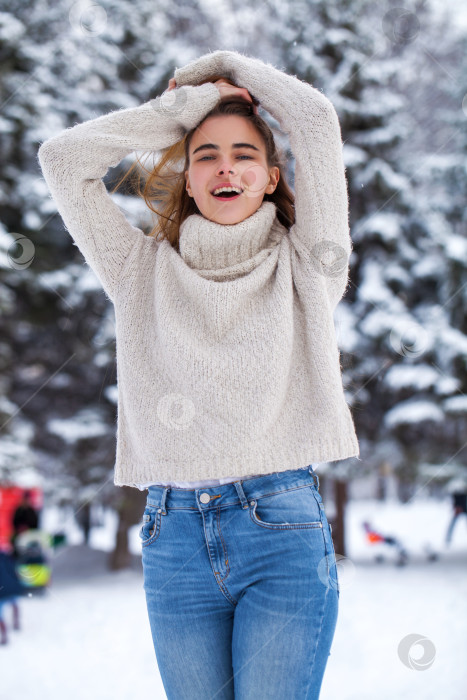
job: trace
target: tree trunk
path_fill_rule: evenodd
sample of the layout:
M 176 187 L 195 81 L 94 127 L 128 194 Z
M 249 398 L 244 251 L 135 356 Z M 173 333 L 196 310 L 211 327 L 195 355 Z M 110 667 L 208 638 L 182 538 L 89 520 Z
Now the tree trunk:
M 131 555 L 128 544 L 128 534 L 129 528 L 140 521 L 143 513 L 147 497 L 147 493 L 136 488 L 124 486 L 119 488 L 119 498 L 117 502 L 117 512 L 119 516 L 119 520 L 116 537 L 115 547 L 109 558 L 108 563 L 110 570 L 117 570 L 126 568 L 130 566 L 131 559 Z
M 345 481 L 335 480 L 335 496 L 336 516 L 333 528 L 333 541 L 336 554 L 336 559 L 338 554 L 345 557 L 346 556 L 345 535 L 345 508 L 347 501 L 347 484 Z

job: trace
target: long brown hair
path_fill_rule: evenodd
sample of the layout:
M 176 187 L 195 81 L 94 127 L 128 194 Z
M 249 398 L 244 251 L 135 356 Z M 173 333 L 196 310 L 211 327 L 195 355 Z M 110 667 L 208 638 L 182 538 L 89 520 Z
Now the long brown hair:
M 254 113 L 251 103 L 239 96 L 229 96 L 221 99 L 215 107 L 203 118 L 202 122 L 185 134 L 182 140 L 163 150 L 160 160 L 149 169 L 138 158 L 119 181 L 112 192 L 116 192 L 122 184 L 133 176 L 133 184 L 135 193 L 143 198 L 150 210 L 157 215 L 156 223 L 149 235 L 159 240 L 167 239 L 178 251 L 179 230 L 183 221 L 192 214 L 201 214 L 193 198 L 187 194 L 184 172 L 189 168 L 189 148 L 192 136 L 204 120 L 212 116 L 225 115 L 238 115 L 248 119 L 261 136 L 265 145 L 268 167 L 278 167 L 280 175 L 275 191 L 271 194 L 265 193 L 263 201 L 273 201 L 277 209 L 277 218 L 288 231 L 295 221 L 294 195 L 285 178 L 286 161 L 282 151 L 277 148 L 271 128 L 260 116 Z M 214 82 L 220 78 L 234 84 L 223 76 L 212 76 L 203 82 Z M 140 175 L 135 172 L 139 166 L 146 176 L 142 184 Z

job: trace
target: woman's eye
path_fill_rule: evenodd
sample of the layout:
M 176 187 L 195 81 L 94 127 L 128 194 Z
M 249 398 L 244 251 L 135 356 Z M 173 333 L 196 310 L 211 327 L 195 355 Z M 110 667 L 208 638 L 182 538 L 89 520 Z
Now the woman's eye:
M 200 157 L 199 161 L 202 161 L 206 159 L 211 159 L 215 156 L 205 156 L 201 158 Z M 238 158 L 243 158 L 252 159 L 252 157 L 248 155 L 239 155 Z

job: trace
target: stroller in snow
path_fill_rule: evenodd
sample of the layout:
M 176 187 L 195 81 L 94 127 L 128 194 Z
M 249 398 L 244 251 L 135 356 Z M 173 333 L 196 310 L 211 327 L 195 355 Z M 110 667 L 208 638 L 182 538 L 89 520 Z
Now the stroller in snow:
M 25 588 L 30 592 L 39 592 L 43 593 L 51 581 L 51 570 L 48 553 L 51 543 L 50 536 L 46 533 L 40 530 L 28 530 L 18 535 L 15 541 L 16 557 L 16 570 L 19 578 Z
M 395 537 L 382 535 L 382 534 L 375 531 L 371 526 L 369 522 L 365 521 L 362 524 L 366 534 L 366 538 L 368 543 L 373 546 L 375 545 L 384 544 L 396 548 L 398 557 L 396 561 L 396 565 L 401 566 L 406 565 L 408 558 L 408 554 L 399 541 Z M 376 561 L 380 562 L 384 561 L 384 556 L 379 552 L 375 557 Z

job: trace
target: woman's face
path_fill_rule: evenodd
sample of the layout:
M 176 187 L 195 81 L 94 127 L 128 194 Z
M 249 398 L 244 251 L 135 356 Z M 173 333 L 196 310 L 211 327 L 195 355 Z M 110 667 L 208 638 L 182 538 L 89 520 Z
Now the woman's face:
M 193 197 L 201 214 L 208 219 L 225 225 L 238 223 L 251 215 L 261 206 L 265 193 L 271 194 L 275 190 L 280 174 L 278 167 L 268 168 L 265 146 L 261 137 L 249 120 L 237 115 L 220 115 L 207 118 L 194 132 L 189 147 L 189 168 L 185 171 L 186 187 L 189 196 Z M 225 183 L 240 189 L 241 193 L 230 198 L 228 192 L 216 197 L 213 192 Z

